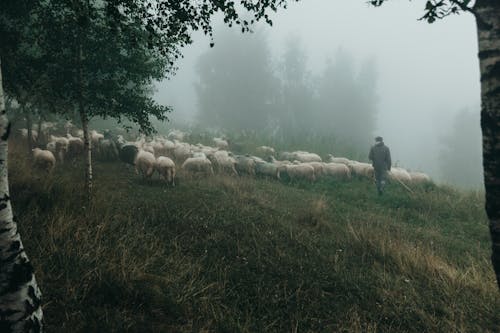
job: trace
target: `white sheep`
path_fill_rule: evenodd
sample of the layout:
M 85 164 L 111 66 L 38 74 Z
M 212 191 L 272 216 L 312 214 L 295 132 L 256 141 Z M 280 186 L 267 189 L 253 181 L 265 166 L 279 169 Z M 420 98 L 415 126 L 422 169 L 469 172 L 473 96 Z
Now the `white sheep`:
M 255 175 L 255 166 L 256 164 L 255 159 L 249 156 L 240 155 L 236 155 L 235 157 L 236 163 L 235 168 L 236 166 L 236 171 L 240 174 L 245 173 L 243 174 Z
M 65 156 L 68 151 L 69 143 L 69 139 L 65 137 L 61 137 L 52 135 L 50 135 L 50 141 L 48 142 L 54 142 L 55 144 L 55 150 L 58 157 L 61 162 L 65 162 L 64 161 Z
M 260 155 L 264 157 L 274 156 L 275 154 L 275 149 L 271 147 L 267 146 L 260 146 L 256 148 L 256 152 Z
M 402 182 L 409 183 L 411 182 L 411 177 L 407 170 L 404 169 L 399 167 L 393 167 L 388 173 L 390 179 L 397 180 Z
M 213 175 L 214 173 L 213 171 L 212 164 L 208 158 L 204 157 L 190 157 L 186 159 L 182 165 L 182 169 L 186 171 L 194 174 L 195 173 L 203 173 L 206 175 Z
M 344 157 L 335 157 L 331 154 L 328 154 L 327 162 L 330 163 L 341 163 L 347 165 L 349 165 L 352 161 Z
M 100 141 L 104 139 L 104 135 L 101 133 L 99 133 L 95 130 L 91 130 L 90 133 L 90 140 L 92 144 L 92 147 L 98 147 Z
M 34 148 L 33 150 L 32 148 L 33 156 L 34 166 L 40 169 L 44 169 L 48 172 L 50 172 L 54 169 L 56 161 L 54 155 L 51 151 L 47 150 L 43 150 L 39 148 Z
M 411 178 L 411 182 L 414 184 L 422 184 L 431 183 L 432 181 L 430 177 L 426 174 L 422 172 L 409 172 Z
M 229 144 L 228 141 L 222 138 L 213 138 L 214 143 L 217 148 L 227 150 L 229 148 Z
M 348 166 L 342 163 L 324 163 L 323 166 L 323 175 L 326 176 L 337 178 L 346 179 L 350 179 L 351 177 L 351 172 Z
M 303 151 L 296 151 L 292 153 L 293 155 L 293 160 L 297 160 L 301 162 L 322 162 L 322 160 L 320 156 L 314 153 L 307 152 Z
M 307 180 L 312 182 L 316 180 L 314 172 L 314 168 L 310 165 L 302 163 L 304 164 L 288 164 L 278 167 L 278 177 L 281 178 L 281 173 L 285 173 L 289 176 L 290 180 Z
M 137 174 L 141 173 L 144 178 L 150 178 L 153 174 L 156 161 L 156 160 L 153 154 L 144 150 L 140 149 L 137 154 L 134 161 L 135 169 Z
M 19 129 L 20 132 L 22 137 L 25 139 L 29 138 L 28 137 L 28 129 L 24 128 Z M 38 136 L 38 132 L 35 130 L 33 128 L 31 132 L 32 136 L 32 143 L 35 143 L 37 140 Z
M 352 162 L 348 164 L 348 166 L 351 171 L 352 175 L 354 175 L 360 177 L 373 178 L 374 174 L 374 170 L 372 165 L 371 164 L 355 161 L 350 161 Z
M 189 144 L 180 142 L 176 142 L 175 145 L 173 152 L 174 157 L 177 163 L 183 163 L 187 158 L 191 157 L 192 152 Z
M 261 176 L 273 178 L 280 179 L 278 169 L 279 166 L 273 163 L 265 162 L 257 162 L 255 166 L 256 175 L 261 175 Z
M 318 178 L 322 176 L 324 172 L 323 167 L 324 163 L 322 162 L 307 162 L 303 164 L 306 164 L 311 165 L 314 169 L 314 173 L 316 178 Z
M 171 186 L 175 186 L 175 182 L 174 181 L 176 172 L 175 165 L 174 161 L 168 157 L 164 156 L 160 156 L 156 159 L 155 168 L 156 170 L 159 174 L 167 183 L 173 185 Z

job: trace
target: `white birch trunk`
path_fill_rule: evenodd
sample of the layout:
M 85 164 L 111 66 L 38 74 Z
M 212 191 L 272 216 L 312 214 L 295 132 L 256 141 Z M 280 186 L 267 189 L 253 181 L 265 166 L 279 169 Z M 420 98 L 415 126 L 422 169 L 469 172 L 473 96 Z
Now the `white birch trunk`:
M 500 0 L 477 0 L 474 7 L 478 36 L 479 59 L 481 78 L 481 124 L 483 139 L 483 158 L 484 178 L 486 194 L 486 210 L 490 225 L 490 232 L 492 240 L 492 263 L 500 289 Z
M 0 60 L 0 332 L 39 332 L 43 330 L 43 315 L 41 305 L 41 293 L 37 284 L 32 266 L 26 254 L 19 234 L 17 230 L 17 225 L 13 218 L 13 214 L 9 195 L 7 159 L 8 155 L 8 138 L 10 130 L 10 125 L 6 115 L 1 72 L 1 58 Z

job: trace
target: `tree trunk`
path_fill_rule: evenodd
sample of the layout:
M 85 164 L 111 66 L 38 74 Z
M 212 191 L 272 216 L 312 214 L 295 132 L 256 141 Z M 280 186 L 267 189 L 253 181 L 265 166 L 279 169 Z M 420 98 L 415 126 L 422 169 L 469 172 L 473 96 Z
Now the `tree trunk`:
M 33 268 L 26 254 L 14 219 L 9 195 L 7 162 L 8 152 L 8 139 L 10 128 L 5 109 L 0 60 L 0 332 L 39 332 L 43 330 L 43 315 L 41 305 L 41 294 L 36 281 Z
M 27 156 L 31 156 L 33 147 L 33 140 L 32 125 L 32 121 L 30 113 L 26 111 L 26 107 L 23 106 L 24 112 L 26 119 L 27 132 L 28 146 L 28 151 L 29 155 Z
M 499 288 L 500 288 L 500 0 L 478 0 L 475 6 L 477 30 L 478 30 L 479 58 L 481 78 L 481 124 L 483 139 L 483 162 L 486 197 L 485 207 L 489 222 L 490 233 L 492 240 L 492 262 Z
M 80 103 L 80 115 L 82 124 L 82 128 L 84 137 L 84 144 L 85 166 L 85 187 L 87 194 L 88 199 L 90 199 L 92 191 L 92 155 L 91 153 L 92 149 L 90 139 L 90 135 L 88 125 L 88 118 L 83 107 L 82 103 Z

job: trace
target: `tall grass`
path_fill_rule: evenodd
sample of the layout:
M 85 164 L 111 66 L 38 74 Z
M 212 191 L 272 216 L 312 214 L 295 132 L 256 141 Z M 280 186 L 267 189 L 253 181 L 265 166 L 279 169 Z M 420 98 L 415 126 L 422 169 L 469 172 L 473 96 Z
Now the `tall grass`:
M 12 144 L 10 160 L 11 195 L 21 234 L 41 285 L 48 331 L 61 332 L 363 332 L 496 332 L 500 307 L 496 286 L 489 262 L 489 241 L 482 194 L 432 186 L 417 187 L 412 194 L 397 184 L 390 185 L 386 196 L 378 197 L 373 184 L 365 180 L 282 183 L 248 177 L 180 178 L 174 189 L 155 181 L 143 181 L 123 165 L 116 163 L 95 163 L 95 196 L 89 204 L 79 192 L 83 187 L 83 168 L 79 165 L 58 166 L 50 178 L 33 171 L 19 148 Z

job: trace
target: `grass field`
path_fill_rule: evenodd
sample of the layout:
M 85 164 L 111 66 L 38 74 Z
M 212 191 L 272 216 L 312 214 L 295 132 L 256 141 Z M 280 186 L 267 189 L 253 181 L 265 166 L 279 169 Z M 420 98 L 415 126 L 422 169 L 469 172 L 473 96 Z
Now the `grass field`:
M 89 204 L 80 192 L 83 187 L 83 169 L 80 165 L 59 167 L 50 178 L 32 172 L 17 148 L 13 147 L 9 166 L 12 199 L 21 234 L 44 294 L 44 310 L 48 332 L 438 332 L 497 332 L 500 321 L 500 302 L 489 259 L 490 244 L 482 194 L 432 186 L 415 188 L 412 194 L 397 184 L 391 184 L 383 197 L 378 197 L 373 184 L 366 180 L 336 181 L 331 180 L 314 183 L 281 183 L 272 180 L 222 176 L 206 179 L 189 179 L 181 175 L 175 188 L 169 188 L 157 181 L 145 182 L 120 163 L 95 163 L 95 196 Z

